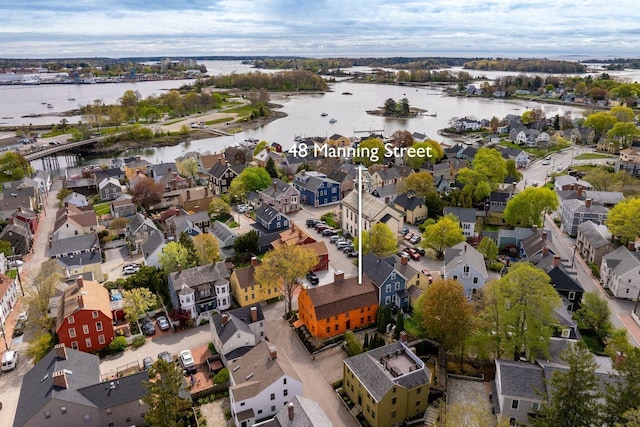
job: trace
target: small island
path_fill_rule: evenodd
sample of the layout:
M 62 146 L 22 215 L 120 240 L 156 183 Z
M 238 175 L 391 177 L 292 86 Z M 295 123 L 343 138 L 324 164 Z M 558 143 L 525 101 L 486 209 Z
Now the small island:
M 388 98 L 384 103 L 384 107 L 380 107 L 375 110 L 366 110 L 366 114 L 394 118 L 415 118 L 427 111 L 411 107 L 407 98 L 404 98 L 397 102 L 393 98 Z

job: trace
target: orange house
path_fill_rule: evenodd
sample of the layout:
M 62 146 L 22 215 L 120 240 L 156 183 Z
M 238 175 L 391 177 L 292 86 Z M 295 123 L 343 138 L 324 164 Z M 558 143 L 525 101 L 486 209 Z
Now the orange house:
M 349 330 L 375 324 L 378 305 L 377 289 L 365 275 L 362 284 L 358 284 L 357 277 L 344 279 L 344 272 L 335 272 L 333 283 L 321 286 L 302 289 L 298 297 L 299 319 L 294 326 L 299 327 L 304 324 L 309 332 L 316 338 L 324 339 L 343 334 Z

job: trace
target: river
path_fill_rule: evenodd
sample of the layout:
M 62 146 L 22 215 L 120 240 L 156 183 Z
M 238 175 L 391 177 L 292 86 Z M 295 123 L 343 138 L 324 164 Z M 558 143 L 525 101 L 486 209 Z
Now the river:
M 331 84 L 332 91 L 324 94 L 296 95 L 274 98 L 273 102 L 281 104 L 286 117 L 272 122 L 258 129 L 228 137 L 208 138 L 170 147 L 161 147 L 142 150 L 130 150 L 126 155 L 138 155 L 152 162 L 172 161 L 188 151 L 207 152 L 218 152 L 229 146 L 250 138 L 281 143 L 286 149 L 292 145 L 296 136 L 319 136 L 324 137 L 339 134 L 346 136 L 367 136 L 361 131 L 375 131 L 389 137 L 396 129 L 422 133 L 441 142 L 437 131 L 446 127 L 452 117 L 490 118 L 496 116 L 501 118 L 508 114 L 520 114 L 529 108 L 542 108 L 549 117 L 570 109 L 575 116 L 580 114 L 580 110 L 566 107 L 531 102 L 443 96 L 439 89 L 405 87 L 389 85 L 367 84 L 342 81 Z M 0 87 L 0 117 L 17 117 L 1 121 L 15 121 L 18 116 L 30 112 L 46 112 L 47 107 L 40 102 L 52 102 L 53 111 L 62 111 L 100 99 L 107 103 L 115 103 L 126 90 L 138 90 L 143 97 L 181 86 L 191 81 L 168 81 L 110 84 L 76 85 L 55 85 Z M 387 98 L 398 100 L 406 97 L 412 107 L 417 107 L 437 116 L 422 116 L 410 119 L 390 119 L 366 114 L 366 110 L 381 107 Z M 211 75 L 252 71 L 251 67 L 238 61 L 203 61 Z M 50 116 L 30 119 L 30 123 L 55 123 Z M 108 158 L 84 159 L 93 164 L 109 163 Z M 492 72 L 491 77 L 513 74 Z M 40 162 L 35 162 L 34 167 L 41 168 Z M 68 101 L 67 97 L 73 97 L 76 101 Z M 329 123 L 333 117 L 337 122 Z M 62 167 L 65 159 L 60 158 Z M 325 118 L 320 113 L 328 113 Z

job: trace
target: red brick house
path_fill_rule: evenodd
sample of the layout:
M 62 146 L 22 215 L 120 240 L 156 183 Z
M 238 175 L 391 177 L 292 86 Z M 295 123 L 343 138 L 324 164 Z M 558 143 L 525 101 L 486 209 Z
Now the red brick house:
M 316 240 L 305 230 L 299 226 L 292 223 L 290 228 L 281 232 L 279 235 L 279 239 L 273 241 L 271 244 L 274 248 L 284 245 L 294 246 L 295 245 L 305 245 L 314 251 L 318 257 L 318 264 L 312 268 L 312 271 L 328 270 L 329 262 L 329 254 L 325 242 Z
M 71 348 L 86 352 L 96 352 L 109 345 L 114 338 L 113 321 L 108 290 L 101 286 L 98 282 L 85 280 L 78 278 L 76 282 L 64 291 L 58 304 L 56 328 L 59 342 Z

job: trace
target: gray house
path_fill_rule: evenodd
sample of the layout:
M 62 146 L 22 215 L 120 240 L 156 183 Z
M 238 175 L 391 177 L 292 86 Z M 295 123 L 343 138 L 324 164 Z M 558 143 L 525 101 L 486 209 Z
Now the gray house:
M 594 203 L 591 199 L 582 200 L 578 199 L 571 199 L 564 202 L 562 206 L 561 219 L 562 217 L 562 229 L 571 236 L 576 236 L 578 232 L 578 226 L 585 221 L 591 221 L 596 224 L 603 224 L 607 217 L 609 212 L 607 208 L 598 203 Z
M 119 181 L 115 178 L 109 177 L 111 178 L 106 178 L 99 182 L 98 187 L 99 192 L 101 200 L 106 201 L 110 201 L 116 199 L 122 195 L 122 188 Z
M 444 215 L 452 214 L 458 218 L 461 227 L 463 231 L 464 237 L 473 237 L 475 233 L 476 217 L 476 210 L 472 208 L 450 207 L 444 207 Z
M 488 278 L 484 257 L 474 248 L 465 242 L 462 242 L 454 246 L 445 250 L 444 271 L 444 278 L 458 280 L 463 286 L 466 297 L 472 297 L 479 289 L 483 288 Z

